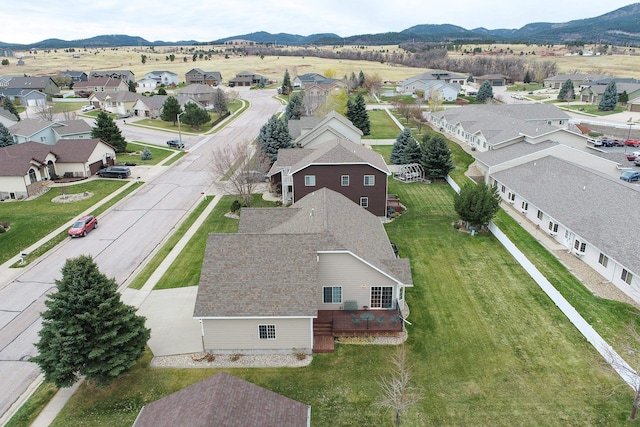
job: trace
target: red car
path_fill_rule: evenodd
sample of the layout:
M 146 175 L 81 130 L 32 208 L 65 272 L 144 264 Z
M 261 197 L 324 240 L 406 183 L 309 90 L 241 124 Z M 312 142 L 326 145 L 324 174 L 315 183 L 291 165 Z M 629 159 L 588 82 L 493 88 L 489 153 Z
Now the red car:
M 625 145 L 629 146 L 640 147 L 640 141 L 639 141 L 635 139 L 629 139 L 625 141 Z
M 96 216 L 83 216 L 76 221 L 71 227 L 68 231 L 69 237 L 82 237 L 86 236 L 88 232 L 98 227 L 98 222 Z
M 634 161 L 640 158 L 640 151 L 635 151 L 631 153 L 626 153 L 626 157 L 628 161 Z

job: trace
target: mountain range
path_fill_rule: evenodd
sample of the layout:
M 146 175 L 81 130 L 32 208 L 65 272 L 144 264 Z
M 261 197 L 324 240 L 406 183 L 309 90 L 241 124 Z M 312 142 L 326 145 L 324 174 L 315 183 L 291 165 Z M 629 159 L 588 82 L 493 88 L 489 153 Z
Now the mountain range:
M 354 35 L 347 37 L 341 37 L 333 33 L 317 34 L 306 36 L 283 33 L 273 34 L 266 32 L 257 32 L 224 38 L 204 43 L 191 40 L 174 42 L 158 41 L 148 41 L 141 37 L 122 35 L 103 35 L 85 39 L 68 41 L 57 39 L 49 39 L 26 45 L 13 44 L 0 42 L 0 48 L 21 50 L 34 49 L 56 49 L 85 47 L 89 48 L 127 46 L 160 46 L 220 44 L 227 41 L 240 39 L 259 43 L 285 45 L 306 45 L 321 44 L 336 45 L 349 44 L 384 45 L 405 43 L 414 41 L 429 42 L 503 42 L 507 43 L 558 44 L 580 41 L 586 43 L 605 43 L 619 45 L 640 46 L 640 3 L 634 3 L 600 16 L 561 23 L 530 23 L 518 29 L 498 29 L 490 30 L 482 27 L 469 30 L 452 24 L 429 24 L 417 25 L 398 32 Z

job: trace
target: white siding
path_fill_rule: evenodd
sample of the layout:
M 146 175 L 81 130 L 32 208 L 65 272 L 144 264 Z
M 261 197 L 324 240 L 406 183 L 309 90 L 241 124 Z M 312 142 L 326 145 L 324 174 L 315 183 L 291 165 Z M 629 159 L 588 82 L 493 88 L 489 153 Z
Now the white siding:
M 394 300 L 398 298 L 397 283 L 385 275 L 379 272 L 354 256 L 347 253 L 321 253 L 319 256 L 319 262 L 318 277 L 320 286 L 317 292 L 318 297 L 317 301 L 318 305 L 318 309 L 327 310 L 332 310 L 343 309 L 342 304 L 323 304 L 322 286 L 342 286 L 343 290 L 343 302 L 349 300 L 356 300 L 359 307 L 365 306 L 370 306 L 370 290 L 371 286 L 392 286 L 394 290 Z
M 224 353 L 228 354 L 237 353 L 249 354 L 254 353 L 292 353 L 294 348 L 299 351 L 311 352 L 312 346 L 312 318 L 273 318 L 251 319 L 203 319 L 203 326 L 204 335 L 203 340 L 205 350 L 215 353 Z M 276 340 L 259 339 L 258 325 L 276 325 Z

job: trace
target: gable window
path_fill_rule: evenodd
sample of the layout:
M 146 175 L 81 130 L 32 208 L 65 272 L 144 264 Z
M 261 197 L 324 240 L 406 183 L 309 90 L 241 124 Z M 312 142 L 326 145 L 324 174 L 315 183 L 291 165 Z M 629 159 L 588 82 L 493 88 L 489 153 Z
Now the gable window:
M 364 175 L 364 186 L 374 186 L 375 184 L 375 176 L 373 175 Z
M 40 138 L 40 142 L 45 142 L 47 141 L 47 137 L 45 136 L 41 136 Z
M 368 208 L 368 197 L 361 197 L 360 200 L 360 206 L 364 208 Z
M 350 185 L 349 180 L 349 175 L 342 175 L 341 178 L 341 186 L 348 186 Z
M 609 258 L 605 255 L 602 253 L 600 253 L 599 259 L 598 263 L 599 262 L 602 266 L 607 267 Z
M 323 287 L 323 303 L 329 304 L 332 303 L 342 303 L 342 287 L 336 286 L 332 287 L 330 286 L 328 287 Z
M 382 308 L 389 309 L 393 307 L 393 287 L 372 286 L 371 289 L 371 308 Z
M 549 230 L 554 233 L 557 233 L 558 229 L 558 223 L 553 223 L 555 222 L 550 221 L 548 227 Z
M 538 219 L 542 219 L 543 217 L 543 212 L 540 210 L 538 210 L 537 217 Z
M 580 241 L 576 239 L 574 243 L 574 248 L 580 252 L 584 253 L 586 250 L 586 243 L 584 242 L 580 242 Z
M 276 329 L 275 325 L 271 324 L 268 324 L 264 325 L 258 325 L 259 333 L 259 339 L 270 340 L 275 340 L 276 338 Z
M 315 175 L 305 175 L 304 180 L 305 178 L 305 186 L 315 186 L 316 184 L 316 179 Z
M 631 285 L 633 277 L 633 276 L 634 275 L 625 269 L 623 269 L 622 272 L 621 279 L 626 283 L 630 285 Z

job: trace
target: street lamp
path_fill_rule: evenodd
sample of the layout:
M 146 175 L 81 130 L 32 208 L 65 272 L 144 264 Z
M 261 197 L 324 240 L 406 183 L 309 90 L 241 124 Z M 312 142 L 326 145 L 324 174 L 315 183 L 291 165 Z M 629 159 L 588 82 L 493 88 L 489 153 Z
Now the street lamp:
M 627 141 L 630 140 L 630 136 L 631 130 L 633 124 L 632 120 L 632 116 L 631 118 L 630 116 L 628 120 L 629 128 L 628 134 Z M 626 155 L 626 150 L 627 144 L 625 140 L 624 145 L 624 151 Z
M 178 126 L 179 136 L 179 146 L 182 146 L 181 132 L 180 117 L 182 115 L 186 113 L 186 111 L 183 111 L 177 115 Z

